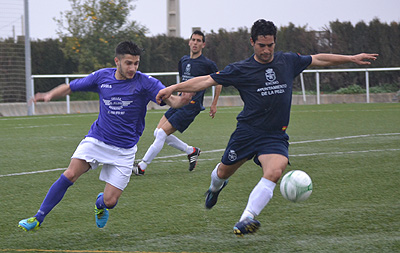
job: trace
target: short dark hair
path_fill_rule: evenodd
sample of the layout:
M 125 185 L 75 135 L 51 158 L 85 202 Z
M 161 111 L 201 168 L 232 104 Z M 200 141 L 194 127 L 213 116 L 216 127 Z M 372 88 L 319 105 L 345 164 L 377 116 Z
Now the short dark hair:
M 192 34 L 190 38 L 191 40 L 192 38 L 192 37 L 194 34 L 202 36 L 202 40 L 204 44 L 205 40 L 205 36 L 204 33 L 199 30 L 195 30 Z
M 139 48 L 137 44 L 131 41 L 123 41 L 118 44 L 115 50 L 115 56 L 119 58 L 119 57 L 123 55 L 128 54 L 136 56 L 140 56 L 143 50 L 140 48 Z
M 274 41 L 276 41 L 277 28 L 276 27 L 273 22 L 264 20 L 265 19 L 260 19 L 256 21 L 255 21 L 251 29 L 251 37 L 254 43 L 258 38 L 258 36 L 265 36 L 270 35 L 274 36 Z

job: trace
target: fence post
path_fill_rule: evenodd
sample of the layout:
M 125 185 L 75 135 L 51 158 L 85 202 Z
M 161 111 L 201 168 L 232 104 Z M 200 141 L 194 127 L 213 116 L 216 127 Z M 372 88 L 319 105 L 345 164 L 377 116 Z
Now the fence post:
M 66 95 L 67 112 L 67 114 L 70 114 L 70 96 L 68 95 Z M 66 77 L 65 79 L 65 83 L 68 84 L 69 84 L 69 77 Z
M 320 82 L 319 73 L 320 72 L 316 71 L 316 81 L 317 97 L 317 104 L 320 104 Z
M 365 72 L 366 86 L 366 99 L 367 103 L 370 103 L 369 86 L 369 73 L 367 68 Z
M 306 101 L 305 89 L 304 80 L 303 73 L 300 74 L 301 84 L 303 98 L 304 104 Z

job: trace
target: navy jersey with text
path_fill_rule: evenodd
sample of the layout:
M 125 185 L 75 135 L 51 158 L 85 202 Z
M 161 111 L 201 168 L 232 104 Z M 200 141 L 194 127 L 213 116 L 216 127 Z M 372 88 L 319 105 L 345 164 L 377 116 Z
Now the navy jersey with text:
M 190 79 L 194 77 L 208 75 L 214 73 L 218 71 L 216 64 L 214 62 L 202 55 L 197 58 L 192 59 L 189 55 L 184 55 L 180 60 L 178 65 L 178 69 L 180 77 L 182 82 Z M 184 107 L 186 109 L 199 110 L 204 110 L 203 102 L 205 90 L 197 92 L 192 98 L 192 102 Z
M 138 71 L 132 79 L 118 80 L 115 77 L 116 68 L 105 68 L 92 73 L 84 78 L 71 81 L 70 85 L 71 91 L 89 91 L 99 93 L 99 113 L 98 118 L 92 125 L 86 136 L 95 138 L 108 144 L 123 148 L 130 148 L 137 144 L 145 126 L 145 117 L 147 110 L 147 105 L 150 100 L 156 102 L 155 98 L 158 92 L 165 87 L 160 81 L 144 74 Z
M 261 64 L 254 59 L 254 55 L 247 59 L 242 61 L 230 64 L 223 70 L 210 75 L 216 82 L 224 86 L 233 86 L 239 91 L 241 98 L 244 102 L 244 107 L 237 117 L 238 123 L 244 123 L 264 132 L 276 133 L 285 132 L 289 122 L 292 97 L 292 87 L 294 78 L 298 75 L 311 64 L 311 55 L 303 56 L 289 52 L 285 53 L 281 52 L 275 52 L 273 61 L 267 64 Z

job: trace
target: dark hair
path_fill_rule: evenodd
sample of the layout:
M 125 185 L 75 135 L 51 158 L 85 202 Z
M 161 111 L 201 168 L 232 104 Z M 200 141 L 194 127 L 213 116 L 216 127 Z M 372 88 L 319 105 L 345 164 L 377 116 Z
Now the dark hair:
M 140 56 L 142 52 L 142 49 L 138 47 L 138 45 L 131 41 L 123 41 L 118 44 L 115 50 L 115 56 L 119 58 L 119 57 L 123 55 L 128 54 L 136 56 L 136 55 Z
M 205 36 L 204 33 L 199 30 L 195 30 L 192 34 L 190 38 L 191 40 L 192 38 L 192 37 L 194 34 L 202 36 L 202 40 L 204 44 L 205 40 Z
M 251 29 L 251 37 L 254 43 L 258 38 L 258 36 L 263 35 L 261 36 L 273 35 L 274 37 L 274 41 L 276 41 L 276 37 L 277 29 L 273 22 L 264 20 L 265 19 L 260 19 L 256 21 L 255 21 Z

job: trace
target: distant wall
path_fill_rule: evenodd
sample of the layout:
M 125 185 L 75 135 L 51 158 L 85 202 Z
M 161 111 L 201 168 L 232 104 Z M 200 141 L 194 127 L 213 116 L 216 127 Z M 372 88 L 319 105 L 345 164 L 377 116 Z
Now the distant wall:
M 366 94 L 346 94 L 340 95 L 326 94 L 328 95 L 322 94 L 320 97 L 320 104 L 347 103 L 366 103 Z M 39 103 L 35 104 L 35 115 L 60 114 L 67 114 L 67 106 L 65 101 L 55 101 L 57 102 Z M 27 107 L 26 103 L 0 103 L 0 116 L 27 116 Z M 98 113 L 98 101 L 72 101 L 70 104 L 70 112 L 74 114 L 77 113 Z M 370 95 L 370 103 L 395 103 L 399 102 L 399 97 L 394 93 L 375 93 Z M 218 102 L 218 106 L 243 106 L 243 103 L 239 96 L 221 96 Z M 292 104 L 296 105 L 313 104 L 317 104 L 317 99 L 316 95 L 306 95 L 306 102 L 303 101 L 303 95 L 293 95 Z M 148 106 L 148 110 L 159 109 L 164 109 L 167 107 L 162 107 L 152 102 L 150 102 Z M 205 107 L 209 107 L 213 97 L 205 97 L 204 102 Z

